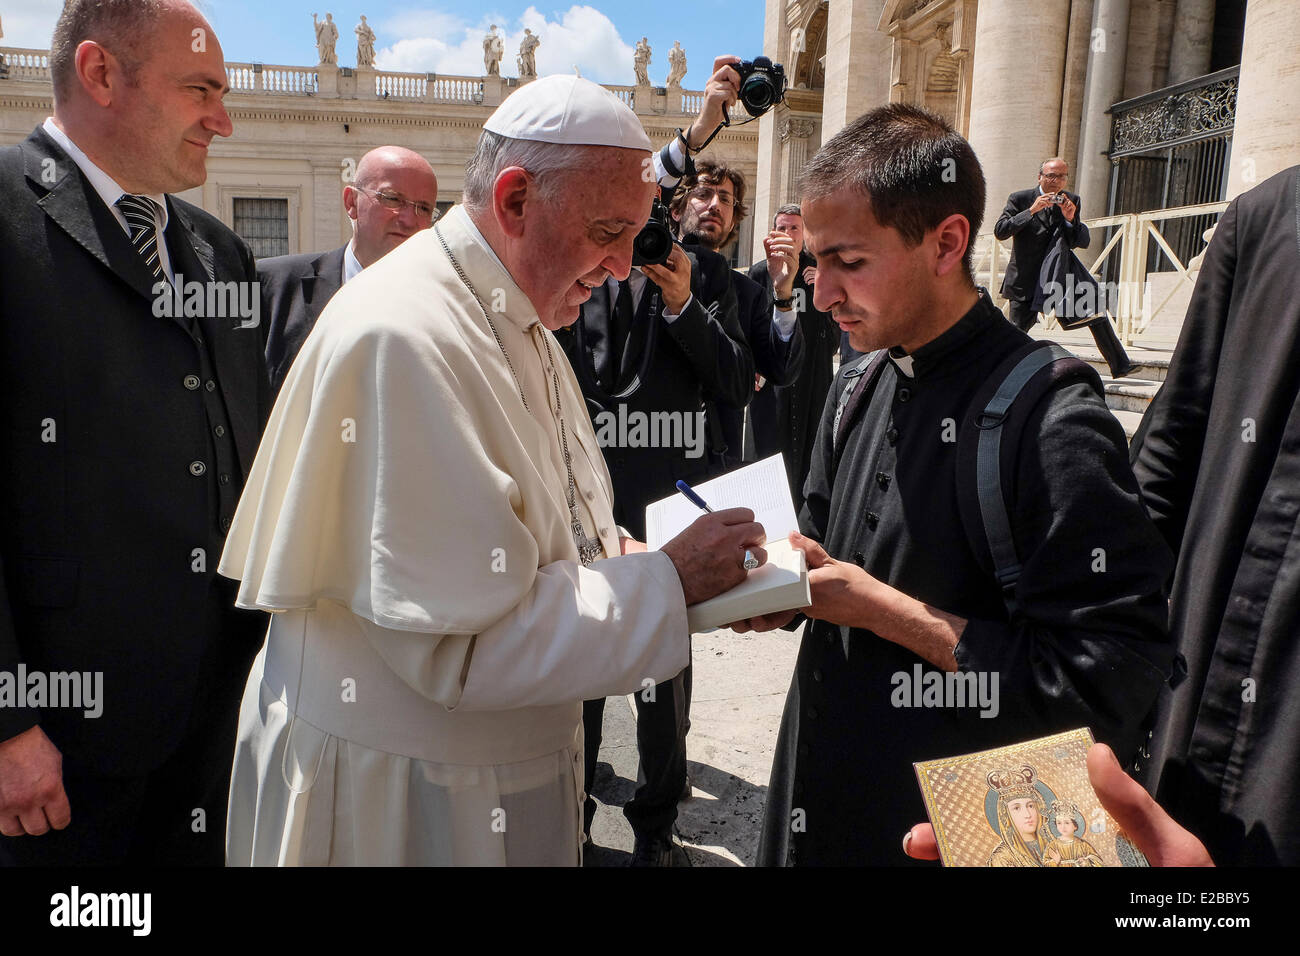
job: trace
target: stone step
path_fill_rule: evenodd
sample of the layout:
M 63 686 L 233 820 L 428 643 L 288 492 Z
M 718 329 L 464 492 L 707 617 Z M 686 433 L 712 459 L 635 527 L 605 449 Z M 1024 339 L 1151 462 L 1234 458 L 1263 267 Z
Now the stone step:
M 1126 379 L 1117 381 L 1109 380 L 1104 382 L 1107 405 L 1113 410 L 1135 412 L 1139 414 L 1144 413 L 1159 389 L 1158 383 Z
M 1130 443 L 1143 417 L 1143 413 L 1132 411 L 1120 410 L 1112 409 L 1112 413 L 1120 421 L 1126 438 Z

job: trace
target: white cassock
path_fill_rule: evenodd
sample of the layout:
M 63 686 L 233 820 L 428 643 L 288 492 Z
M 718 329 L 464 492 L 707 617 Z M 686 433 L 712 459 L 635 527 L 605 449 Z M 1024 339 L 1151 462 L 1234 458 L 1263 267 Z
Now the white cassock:
M 434 230 L 424 230 L 362 272 L 333 297 L 293 366 L 275 406 L 227 540 L 219 572 L 240 581 L 238 606 L 274 611 L 265 647 L 253 666 L 243 700 L 230 795 L 226 856 L 230 865 L 579 864 L 583 780 L 581 702 L 669 679 L 689 663 L 689 638 L 682 592 L 673 565 L 661 552 L 620 556 L 608 473 L 577 383 L 562 351 L 465 213 L 456 206 L 436 226 L 488 310 L 519 380 L 518 386 L 473 294 L 460 281 Z M 582 521 L 608 557 L 582 567 L 571 526 L 561 435 L 546 345 L 550 341 Z

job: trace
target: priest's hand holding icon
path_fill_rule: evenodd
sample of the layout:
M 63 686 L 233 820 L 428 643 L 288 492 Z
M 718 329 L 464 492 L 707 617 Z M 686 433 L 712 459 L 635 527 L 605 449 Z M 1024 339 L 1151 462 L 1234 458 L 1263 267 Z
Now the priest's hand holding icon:
M 1180 825 L 1135 781 L 1124 772 L 1114 754 L 1105 744 L 1096 743 L 1087 752 L 1088 776 L 1100 803 L 1153 866 L 1214 866 L 1213 861 L 1203 844 L 1191 833 Z M 903 838 L 903 850 L 909 857 L 925 860 L 939 860 L 939 852 L 931 823 L 916 824 Z
M 748 508 L 731 508 L 703 515 L 660 549 L 670 558 L 680 578 L 686 605 L 691 605 L 723 593 L 743 581 L 748 573 L 744 565 L 745 552 L 749 550 L 760 565 L 766 562 L 766 554 L 760 546 L 766 542 L 762 525 L 754 520 L 754 513 Z

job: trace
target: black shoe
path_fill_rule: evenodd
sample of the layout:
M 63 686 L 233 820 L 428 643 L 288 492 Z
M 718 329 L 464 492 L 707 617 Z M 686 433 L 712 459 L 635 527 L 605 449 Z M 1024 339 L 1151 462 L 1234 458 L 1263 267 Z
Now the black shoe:
M 633 867 L 671 867 L 675 865 L 674 858 L 674 845 L 671 838 L 659 836 L 644 836 L 636 835 L 634 850 L 628 866 Z
M 1136 363 L 1129 362 L 1122 368 L 1117 370 L 1111 369 L 1111 378 L 1118 379 L 1128 377 L 1140 367 Z

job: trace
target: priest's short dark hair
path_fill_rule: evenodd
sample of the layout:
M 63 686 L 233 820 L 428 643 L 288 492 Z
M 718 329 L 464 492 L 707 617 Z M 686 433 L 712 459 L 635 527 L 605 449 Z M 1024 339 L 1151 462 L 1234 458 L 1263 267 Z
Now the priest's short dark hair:
M 899 232 L 910 247 L 920 243 L 925 233 L 953 214 L 961 214 L 970 223 L 970 234 L 964 257 L 965 272 L 974 283 L 972 260 L 976 237 L 983 218 L 987 187 L 982 169 L 969 143 L 942 117 L 914 105 L 893 103 L 872 110 L 845 126 L 803 167 L 798 185 L 804 202 L 824 197 L 847 187 L 865 195 L 878 222 Z

